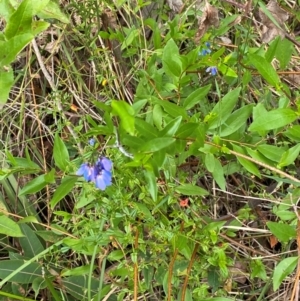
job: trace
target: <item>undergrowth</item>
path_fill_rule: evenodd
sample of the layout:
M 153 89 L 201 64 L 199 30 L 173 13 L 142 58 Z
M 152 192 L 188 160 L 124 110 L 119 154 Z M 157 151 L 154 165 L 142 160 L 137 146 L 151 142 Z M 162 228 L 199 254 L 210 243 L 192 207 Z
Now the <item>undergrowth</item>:
M 299 43 L 295 37 L 299 26 L 298 4 L 292 1 L 268 2 L 256 0 L 243 3 L 231 1 L 151 1 L 61 1 L 60 5 L 44 0 L 37 6 L 32 0 L 25 0 L 20 4 L 8 0 L 1 3 L 0 72 L 1 129 L 0 254 L 0 300 L 142 300 L 298 300 L 300 269 L 298 262 L 300 244 L 298 199 L 300 195 L 299 164 L 300 140 L 299 109 Z

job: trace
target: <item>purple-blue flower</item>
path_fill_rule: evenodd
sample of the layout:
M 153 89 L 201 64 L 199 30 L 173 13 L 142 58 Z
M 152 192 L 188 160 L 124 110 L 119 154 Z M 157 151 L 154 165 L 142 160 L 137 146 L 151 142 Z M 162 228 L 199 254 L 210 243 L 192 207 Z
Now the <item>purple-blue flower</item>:
M 92 137 L 89 141 L 89 144 L 92 146 L 94 146 L 96 142 L 97 141 L 93 138 Z
M 108 159 L 105 157 L 104 157 L 100 159 L 101 164 L 104 170 L 105 169 L 107 171 L 111 171 L 112 166 L 112 162 Z
M 206 42 L 205 45 L 207 47 L 206 49 L 202 49 L 199 53 L 199 56 L 206 56 L 206 55 L 211 53 L 210 46 L 211 46 L 209 42 Z
M 90 183 L 90 181 L 95 183 L 95 185 L 98 189 L 105 190 L 106 187 L 111 185 L 112 183 L 112 176 L 111 171 L 112 167 L 112 163 L 108 158 L 104 157 L 101 157 L 97 159 L 96 164 L 92 165 L 88 163 L 83 163 L 80 167 L 76 173 L 79 176 L 83 176 L 86 181 Z
M 81 176 L 83 176 L 86 181 L 90 181 L 90 176 L 91 172 L 90 167 L 88 163 L 83 163 L 80 167 L 76 173 L 76 175 Z
M 102 190 L 104 190 L 106 187 L 111 185 L 111 181 L 112 175 L 111 177 L 111 172 L 104 170 L 102 170 L 97 176 L 95 182 L 96 187 Z
M 203 51 L 202 49 L 200 53 L 199 51 L 199 55 L 201 56 L 204 56 L 211 53 L 211 50 L 209 49 L 203 49 Z
M 212 74 L 210 75 L 215 76 L 217 73 L 217 67 L 215 66 L 210 66 L 212 67 L 208 67 L 206 70 L 206 72 Z

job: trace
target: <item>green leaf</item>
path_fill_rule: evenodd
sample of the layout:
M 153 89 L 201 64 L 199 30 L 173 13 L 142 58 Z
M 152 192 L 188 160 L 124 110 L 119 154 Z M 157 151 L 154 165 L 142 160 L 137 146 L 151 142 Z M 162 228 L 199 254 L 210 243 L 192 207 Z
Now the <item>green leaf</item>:
M 184 120 L 188 117 L 185 109 L 173 103 L 155 98 L 156 99 L 153 99 L 155 103 L 160 105 L 168 114 L 175 118 L 181 115 Z
M 275 268 L 273 275 L 273 290 L 276 291 L 280 286 L 282 282 L 286 277 L 287 276 L 293 272 L 297 265 L 298 261 L 298 256 L 293 256 L 295 257 L 289 257 L 282 260 Z
M 267 61 L 271 63 L 273 59 L 275 56 L 278 45 L 279 44 L 283 41 L 282 40 L 280 36 L 279 36 L 271 42 L 265 54 L 265 57 Z
M 47 185 L 50 183 L 53 183 L 52 178 L 53 171 L 51 171 L 49 175 L 48 173 L 48 178 L 46 173 L 46 175 L 41 175 L 27 183 L 21 190 L 19 193 L 19 197 L 20 196 L 28 194 L 35 193 L 41 190 Z
M 280 63 L 280 69 L 285 69 L 288 65 L 290 62 L 291 57 L 294 50 L 294 46 L 292 42 L 291 42 L 285 38 L 284 39 L 280 39 L 280 41 L 277 46 L 275 56 L 278 60 Z
M 278 146 L 263 144 L 265 145 L 259 145 L 257 148 L 258 151 L 267 158 L 277 163 L 279 162 L 282 156 L 285 151 L 285 148 L 281 147 L 276 147 Z
M 0 65 L 0 108 L 6 103 L 10 92 L 10 90 L 14 82 L 14 79 L 13 72 L 10 66 L 8 68 L 7 66 L 7 71 L 2 67 Z M 1 54 L 1 49 L 0 51 L 0 56 Z
M 11 1 L 0 1 L 0 16 L 4 18 L 7 23 L 9 16 L 13 14 L 15 11 L 15 10 L 10 2 Z
M 253 279 L 257 277 L 265 281 L 266 281 L 268 277 L 267 276 L 265 266 L 261 260 L 259 259 L 253 259 L 255 260 L 251 260 L 250 265 L 251 275 L 251 279 Z
M 221 63 L 222 64 L 218 64 L 218 69 L 223 75 L 234 78 L 237 78 L 238 76 L 237 74 L 233 69 L 226 65 Z
M 20 3 L 20 4 L 15 12 L 10 16 L 6 27 L 4 33 L 7 39 L 8 40 L 14 38 L 15 36 L 22 35 L 28 33 L 32 34 L 31 33 L 31 26 L 33 14 L 32 13 L 34 8 L 33 7 L 34 5 L 32 0 L 25 0 Z
M 256 54 L 250 54 L 249 57 L 250 63 L 253 64 L 258 71 L 267 82 L 273 86 L 277 88 L 278 88 L 280 83 L 280 79 L 277 73 L 271 64 L 263 57 Z
M 273 222 L 267 222 L 267 226 L 270 230 L 273 235 L 277 237 L 280 242 L 288 242 L 292 239 L 295 239 L 296 237 L 296 229 L 290 225 L 285 224 L 281 223 Z
M 237 103 L 241 88 L 237 88 L 227 93 L 222 99 L 222 100 L 217 103 L 214 107 L 210 114 L 215 115 L 216 115 L 216 118 L 212 119 L 209 123 L 209 130 L 214 129 L 222 125 L 223 125 L 230 115 L 236 104 Z
M 10 67 L 8 65 L 13 62 L 18 54 L 34 37 L 32 33 L 27 33 L 16 36 L 15 36 L 10 39 L 6 41 L 1 41 L 0 44 L 0 67 L 6 66 L 4 67 L 6 68 Z
M 162 129 L 163 115 L 164 113 L 161 106 L 157 104 L 155 104 L 153 108 L 153 111 L 152 116 L 154 125 L 160 130 Z
M 300 151 L 300 144 L 298 144 L 293 147 L 288 149 L 288 150 L 283 153 L 280 162 L 278 163 L 278 167 L 280 168 L 286 166 L 287 166 L 294 163 L 294 162 L 298 156 Z
M 295 212 L 287 209 L 278 209 L 277 207 L 273 207 L 273 213 L 281 219 L 279 220 L 286 221 L 290 221 L 296 218 L 297 217 Z
M 158 137 L 158 133 L 157 129 L 147 122 L 142 119 L 138 118 L 136 118 L 135 121 L 135 127 L 139 134 L 144 137 L 148 139 L 152 139 Z
M 37 14 L 38 16 L 39 17 L 43 19 L 56 19 L 63 23 L 67 24 L 70 22 L 68 16 L 67 16 L 63 13 L 62 12 L 58 3 L 54 1 L 49 1 L 49 2 L 45 8 L 44 8 Z
M 91 265 L 82 265 L 84 266 L 77 267 L 70 269 L 63 269 L 60 274 L 63 277 L 75 275 L 73 276 L 84 275 L 85 275 L 89 273 L 91 268 Z M 119 251 L 118 249 L 117 251 Z M 96 269 L 96 266 L 95 267 Z
M 260 178 L 261 178 L 260 172 L 259 171 L 256 165 L 250 161 L 246 159 L 239 156 L 237 156 L 237 158 L 240 164 L 247 170 L 251 173 L 255 175 Z M 234 144 L 232 144 L 234 151 L 238 152 L 239 153 L 245 155 L 247 155 L 247 152 L 242 148 L 241 147 Z
M 163 50 L 162 60 L 163 66 L 163 68 L 167 75 L 172 76 L 178 77 L 181 75 L 182 71 L 182 65 L 179 54 L 179 51 L 177 46 L 173 39 L 170 39 Z
M 215 167 L 212 173 L 214 179 L 220 188 L 225 191 L 226 189 L 226 180 L 225 180 L 223 168 L 219 160 L 215 158 Z
M 298 142 L 300 142 L 300 125 L 293 125 L 293 126 L 288 128 L 284 133 L 283 131 L 283 135 L 287 137 L 293 141 Z
M 34 231 L 26 224 L 19 224 L 20 228 L 21 228 L 24 235 L 23 237 L 19 238 L 19 241 L 23 251 L 24 256 L 28 258 L 32 258 L 37 255 L 44 250 L 44 248 L 38 237 L 36 236 L 35 231 Z
M 120 124 L 123 129 L 127 132 L 132 135 L 134 135 L 135 124 L 134 111 L 132 107 L 127 103 L 124 101 L 112 101 L 111 105 L 113 110 L 112 113 L 120 118 L 121 123 Z
M 48 242 L 55 243 L 61 240 L 61 236 L 51 231 L 50 231 L 43 230 L 39 231 L 34 232 L 39 236 L 45 241 Z
M 72 176 L 68 176 L 63 179 L 61 184 L 57 187 L 53 196 L 50 202 L 51 209 L 53 209 L 59 201 L 65 197 L 73 188 L 78 179 L 77 178 L 77 177 Z
M 0 216 L 0 233 L 12 237 L 22 237 L 24 236 L 21 230 L 19 225 L 16 222 L 4 215 Z M 0 278 L 2 278 L 1 275 Z
M 23 218 L 18 221 L 18 224 L 27 223 L 39 223 L 39 222 L 36 216 L 27 216 Z
M 265 163 L 266 164 L 272 166 L 274 165 L 274 162 L 271 161 L 262 155 L 258 150 L 247 147 L 244 147 L 244 148 L 250 156 L 252 158 L 259 162 Z
M 198 186 L 191 184 L 183 184 L 183 185 L 176 187 L 175 190 L 178 193 L 180 193 L 184 195 L 195 195 L 202 196 L 210 194 L 204 189 Z
M 88 288 L 90 290 L 91 298 L 93 298 L 89 300 L 95 300 L 97 299 L 93 297 L 99 292 L 99 279 L 94 278 L 89 275 L 73 275 L 75 276 L 66 277 L 62 277 L 61 283 L 67 293 L 74 297 L 70 299 L 75 300 L 80 300 L 87 301 L 87 292 Z M 108 292 L 104 293 L 101 290 L 101 296 L 103 297 L 99 300 L 102 300 L 106 296 L 104 295 L 108 295 Z
M 154 163 L 151 165 L 155 164 L 155 167 L 158 169 L 160 169 L 163 165 L 166 159 L 166 150 L 164 149 L 159 151 L 158 151 L 154 153 L 153 152 L 152 160 L 150 160 Z
M 162 137 L 170 137 L 174 136 L 178 129 L 180 125 L 182 120 L 182 116 L 177 116 L 179 117 L 175 118 L 166 125 L 163 130 L 160 131 L 159 136 Z
M 88 195 L 84 193 L 82 193 L 78 198 L 75 205 L 75 208 L 78 209 L 82 208 L 95 201 L 96 199 L 96 198 L 93 194 L 93 196 L 89 194 L 90 195 Z
M 193 135 L 193 134 L 199 126 L 199 124 L 197 123 L 183 123 L 185 124 L 181 124 L 177 132 L 176 133 L 176 137 L 181 138 L 185 138 L 192 137 Z
M 134 202 L 133 205 L 133 207 L 137 210 L 139 214 L 139 218 L 142 220 L 146 218 L 146 219 L 153 220 L 153 216 L 145 204 L 136 202 Z M 152 186 L 153 185 L 157 186 L 156 181 L 156 179 L 154 176 L 153 180 L 156 182 L 154 182 L 151 184 L 149 184 L 149 188 L 151 186 L 150 190 L 151 189 L 153 189 Z M 157 190 L 157 188 L 156 187 L 151 194 L 152 197 L 152 193 L 155 197 L 155 189 Z M 156 199 L 152 199 L 155 201 L 156 203 Z M 148 183 L 150 183 L 149 180 Z
M 121 49 L 122 51 L 130 46 L 133 42 L 140 34 L 140 29 L 137 29 L 131 28 L 129 33 L 126 37 L 121 46 Z
M 176 140 L 177 139 L 166 137 L 162 138 L 156 138 L 149 140 L 146 142 L 140 147 L 140 151 L 143 152 L 155 152 L 167 147 L 174 143 Z
M 209 172 L 213 172 L 215 169 L 215 158 L 213 154 L 209 153 L 205 154 L 205 165 L 207 169 Z
M 42 32 L 43 31 L 45 31 L 50 25 L 50 23 L 43 21 L 39 20 L 37 21 L 33 21 L 32 24 L 32 34 L 35 36 Z
M 123 135 L 121 140 L 124 145 L 134 149 L 138 149 L 142 146 L 140 145 L 144 145 L 144 139 L 139 138 L 135 136 L 125 135 L 124 137 Z
M 232 114 L 230 116 L 222 126 L 220 130 L 219 137 L 224 137 L 230 135 L 235 132 L 243 126 L 245 126 L 247 120 L 250 116 L 252 112 L 253 105 L 246 105 L 237 110 Z
M 9 162 L 12 166 L 28 170 L 37 172 L 38 171 L 42 170 L 41 169 L 38 165 L 29 158 L 12 157 L 8 157 L 8 158 Z M 7 151 L 7 156 L 8 156 L 8 152 Z
M 260 116 L 253 121 L 249 128 L 249 131 L 267 131 L 280 128 L 291 123 L 297 119 L 298 117 L 296 113 L 292 110 L 287 108 L 280 108 L 282 109 L 277 109 L 270 111 L 265 114 Z
M 69 164 L 69 154 L 67 148 L 64 143 L 62 139 L 59 136 L 57 132 L 54 139 L 53 158 L 54 156 L 55 165 L 61 170 L 65 172 Z
M 147 183 L 148 190 L 152 198 L 155 203 L 157 202 L 157 192 L 158 194 L 157 183 L 156 178 L 153 172 L 148 170 L 146 171 L 145 172 L 145 176 Z
M 43 278 L 43 274 L 42 267 L 39 263 L 33 262 L 35 263 L 31 263 L 25 267 L 15 275 L 11 278 L 8 280 L 11 282 L 15 282 L 21 284 L 25 284 L 32 283 L 35 279 L 40 277 Z M 0 261 L 0 279 L 3 279 L 9 276 L 10 274 L 24 265 L 24 260 L 17 260 L 12 259 L 8 260 L 4 260 Z
M 187 110 L 191 109 L 193 107 L 197 104 L 200 104 L 201 100 L 207 95 L 210 90 L 211 86 L 211 84 L 210 84 L 203 87 L 199 88 L 194 91 L 185 99 L 183 103 L 183 107 Z

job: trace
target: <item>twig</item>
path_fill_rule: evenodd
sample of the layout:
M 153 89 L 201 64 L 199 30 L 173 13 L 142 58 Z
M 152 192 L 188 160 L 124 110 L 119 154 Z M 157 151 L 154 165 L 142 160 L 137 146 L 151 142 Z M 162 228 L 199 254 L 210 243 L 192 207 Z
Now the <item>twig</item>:
M 45 66 L 40 53 L 39 49 L 35 40 L 34 38 L 32 41 L 32 45 L 38 62 L 42 72 L 44 75 L 52 90 L 55 94 L 55 98 L 57 107 L 61 114 L 63 120 L 66 126 L 71 134 L 74 138 L 77 144 L 78 149 L 81 154 L 83 154 L 83 149 L 80 143 L 80 141 L 77 135 L 71 126 L 69 126 L 69 122 L 65 115 L 63 111 L 62 105 L 57 96 L 57 88 L 52 79 Z
M 290 301 L 299 300 L 299 288 L 300 270 L 300 262 L 298 258 L 298 261 L 296 273 L 294 284 Z M 300 221 L 298 218 L 297 227 L 297 247 L 298 257 L 300 254 Z
M 178 252 L 178 249 L 176 248 L 169 266 L 168 277 L 168 286 L 167 301 L 171 301 L 172 299 L 172 279 L 173 269 Z
M 136 257 L 136 261 L 134 263 L 134 301 L 138 301 L 138 261 Z M 136 227 L 135 240 L 134 247 L 136 252 L 137 252 L 138 246 L 139 232 L 137 228 Z
M 172 259 L 169 266 L 168 277 L 168 286 L 167 301 L 171 301 L 172 299 L 172 278 L 173 270 L 175 262 L 178 252 L 178 248 L 176 248 L 173 255 Z M 180 234 L 183 230 L 184 226 L 184 221 L 182 221 L 181 223 L 180 230 Z
M 182 290 L 181 301 L 183 301 L 185 300 L 185 296 L 188 282 L 190 273 L 194 262 L 195 260 L 196 255 L 199 247 L 199 243 L 196 243 L 192 254 L 191 259 L 188 266 L 186 275 L 183 286 Z

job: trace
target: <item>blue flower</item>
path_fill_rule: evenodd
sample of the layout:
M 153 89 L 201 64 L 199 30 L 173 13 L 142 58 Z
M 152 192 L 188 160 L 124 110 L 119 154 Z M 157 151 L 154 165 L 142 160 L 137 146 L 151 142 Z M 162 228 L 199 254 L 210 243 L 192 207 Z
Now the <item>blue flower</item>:
M 101 157 L 97 159 L 96 164 L 92 165 L 88 163 L 83 163 L 80 167 L 76 173 L 79 176 L 83 176 L 86 181 L 89 182 L 94 182 L 96 187 L 97 188 L 103 190 L 108 186 L 112 185 L 112 176 L 111 171 L 112 167 L 112 163 L 108 158 L 104 157 Z
M 93 138 L 92 137 L 89 141 L 89 144 L 92 146 L 94 146 L 96 142 L 97 141 Z
M 102 190 L 105 190 L 106 186 L 110 186 L 111 184 L 111 179 L 112 177 L 111 172 L 104 170 L 103 170 L 96 176 L 95 185 L 96 187 Z
M 208 67 L 206 70 L 206 72 L 212 74 L 210 75 L 215 76 L 217 73 L 217 67 L 215 66 L 210 66 L 212 67 Z
M 100 159 L 101 164 L 104 170 L 105 169 L 107 171 L 111 171 L 112 166 L 112 162 L 108 159 L 105 157 L 104 157 Z
M 85 163 L 83 163 L 80 167 L 76 173 L 76 175 L 81 176 L 83 176 L 86 181 L 90 181 L 90 176 L 91 172 L 89 164 Z
M 202 49 L 200 53 L 199 51 L 199 55 L 201 56 L 204 56 L 211 53 L 211 50 L 209 49 L 203 49 L 203 51 Z
M 205 44 L 207 48 L 210 48 L 211 44 L 208 42 L 205 43 Z

